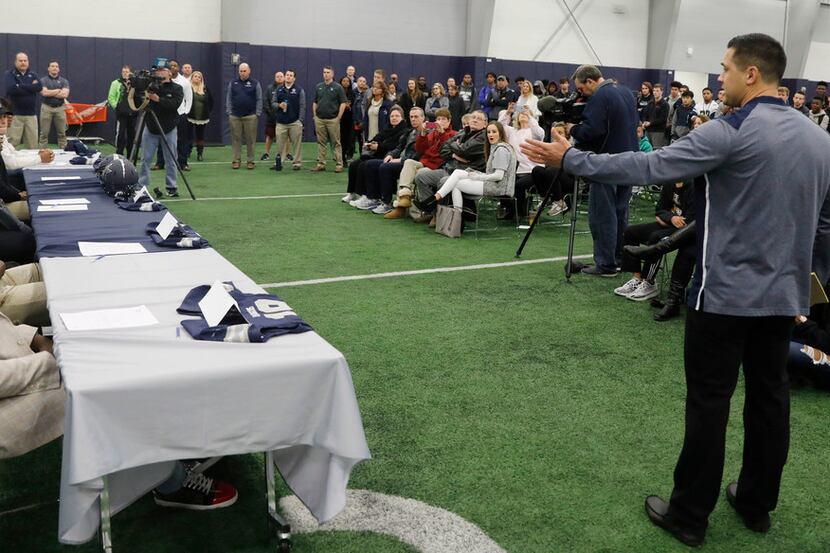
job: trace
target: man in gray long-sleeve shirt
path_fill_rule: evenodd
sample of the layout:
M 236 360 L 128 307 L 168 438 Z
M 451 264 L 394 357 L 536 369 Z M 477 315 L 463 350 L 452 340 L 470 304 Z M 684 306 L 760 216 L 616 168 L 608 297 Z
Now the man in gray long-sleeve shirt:
M 737 484 L 727 486 L 727 499 L 751 531 L 766 532 L 770 525 L 769 513 L 776 505 L 789 442 L 789 393 L 785 362 L 795 316 L 809 312 L 810 271 L 815 271 L 824 283 L 830 276 L 830 161 L 825 153 L 830 149 L 830 136 L 777 97 L 777 87 L 787 62 L 782 46 L 767 35 L 753 34 L 732 38 L 724 57 L 721 77 L 727 105 L 741 109 L 702 126 L 670 146 L 649 154 L 631 153 L 600 155 L 576 151 L 558 136 L 553 144 L 527 143 L 521 149 L 534 160 L 562 166 L 567 172 L 607 183 L 668 182 L 703 174 L 706 183 L 696 191 L 698 230 L 698 268 L 689 297 L 684 356 L 687 387 L 685 440 L 674 474 L 674 489 L 669 503 L 653 495 L 645 500 L 649 519 L 689 546 L 702 544 L 709 516 L 717 501 L 723 470 L 726 431 L 730 401 L 742 364 L 746 390 L 744 413 L 745 434 L 743 464 Z

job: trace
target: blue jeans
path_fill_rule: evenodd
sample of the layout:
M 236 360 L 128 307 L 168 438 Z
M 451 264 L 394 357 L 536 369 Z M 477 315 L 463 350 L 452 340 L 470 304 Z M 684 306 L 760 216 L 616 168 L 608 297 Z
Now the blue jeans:
M 181 461 L 176 461 L 176 462 L 173 474 L 164 482 L 159 485 L 156 489 L 159 493 L 167 495 L 175 492 L 181 489 L 187 477 L 187 472 L 184 465 Z
M 593 251 L 594 261 L 598 268 L 607 271 L 615 270 L 621 263 L 622 244 L 623 234 L 628 223 L 629 202 L 632 192 L 632 186 L 617 186 L 591 181 L 589 195 L 589 226 L 593 241 Z
M 175 158 L 171 152 L 175 152 L 177 145 L 177 129 L 175 128 L 163 136 L 151 133 L 146 127 L 141 138 L 142 158 L 142 163 L 140 168 L 138 185 L 143 186 L 149 185 L 150 179 L 150 168 L 152 164 L 153 157 L 163 138 L 170 147 L 162 147 L 165 161 L 166 181 L 166 189 L 171 192 L 177 191 L 176 174 L 177 167 Z

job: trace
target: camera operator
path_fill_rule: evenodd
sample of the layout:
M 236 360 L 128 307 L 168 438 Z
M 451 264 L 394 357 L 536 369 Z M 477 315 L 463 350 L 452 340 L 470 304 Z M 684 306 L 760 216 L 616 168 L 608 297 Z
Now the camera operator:
M 572 76 L 578 93 L 589 100 L 584 109 L 582 122 L 568 125 L 568 130 L 577 143 L 579 149 L 596 153 L 636 152 L 639 148 L 636 131 L 639 121 L 635 101 L 630 92 L 620 87 L 612 80 L 605 80 L 597 67 L 592 65 L 581 65 Z M 582 267 L 582 273 L 599 276 L 616 276 L 616 268 L 620 265 L 622 236 L 627 225 L 629 200 L 631 196 L 631 186 L 621 186 L 591 181 L 589 193 L 589 225 L 593 241 L 594 266 Z
M 149 185 L 150 168 L 154 154 L 161 140 L 165 141 L 168 147 L 162 147 L 165 162 L 166 174 L 166 189 L 169 196 L 178 197 L 176 177 L 176 159 L 175 155 L 177 143 L 178 110 L 183 100 L 184 94 L 182 87 L 171 81 L 172 73 L 165 60 L 155 68 L 155 76 L 162 79 L 157 88 L 151 87 L 145 93 L 149 103 L 146 109 L 153 113 L 145 115 L 145 128 L 141 138 L 142 150 L 142 162 L 140 170 L 139 186 Z M 156 116 L 161 127 L 156 124 Z

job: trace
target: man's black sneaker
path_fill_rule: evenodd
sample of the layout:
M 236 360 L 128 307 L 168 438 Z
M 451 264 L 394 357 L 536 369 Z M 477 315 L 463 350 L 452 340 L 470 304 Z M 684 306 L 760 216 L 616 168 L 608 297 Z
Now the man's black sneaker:
M 212 479 L 201 474 L 189 473 L 181 489 L 169 494 L 162 494 L 156 491 L 153 492 L 155 503 L 160 506 L 193 510 L 209 510 L 232 506 L 238 498 L 238 491 L 230 484 Z
M 282 169 L 282 162 L 281 157 L 282 156 L 279 155 L 275 156 L 274 170 L 279 171 L 283 170 Z
M 170 197 L 175 198 L 179 197 L 177 190 L 172 190 L 168 189 L 167 192 L 167 196 Z
M 153 189 L 153 193 L 157 199 L 160 198 L 161 198 L 165 195 L 164 194 L 158 187 L 156 187 Z
M 263 153 L 260 159 L 260 161 L 266 161 L 270 159 L 270 157 L 268 153 Z

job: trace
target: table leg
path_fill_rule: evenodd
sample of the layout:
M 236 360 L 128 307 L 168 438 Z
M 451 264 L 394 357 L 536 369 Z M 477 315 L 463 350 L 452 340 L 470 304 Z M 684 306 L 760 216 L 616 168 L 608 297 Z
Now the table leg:
M 102 548 L 105 553 L 112 553 L 111 526 L 111 522 L 110 503 L 108 485 L 108 476 L 103 476 L 103 487 L 100 494 L 100 510 L 101 522 L 100 526 L 101 538 L 101 544 Z
M 277 540 L 278 551 L 282 553 L 290 551 L 291 547 L 291 531 L 290 527 L 277 511 L 276 496 L 276 486 L 275 482 L 276 474 L 273 453 L 268 450 L 265 455 L 266 491 L 268 514 L 268 527 L 269 535 L 273 534 Z

